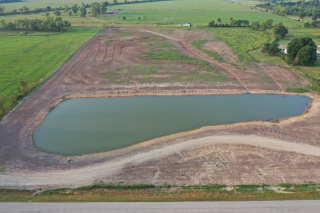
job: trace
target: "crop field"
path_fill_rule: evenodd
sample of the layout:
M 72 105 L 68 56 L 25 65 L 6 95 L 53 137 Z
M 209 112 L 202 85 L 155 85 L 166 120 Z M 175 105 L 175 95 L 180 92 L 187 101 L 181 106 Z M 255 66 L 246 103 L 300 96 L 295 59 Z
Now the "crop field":
M 78 49 L 78 48 L 99 31 L 95 29 L 89 29 L 73 28 L 62 34 L 47 36 L 1 36 L 0 43 L 1 48 L 0 55 L 1 60 L 0 63 L 0 95 L 3 95 L 7 97 L 7 102 L 9 102 L 13 94 L 12 93 L 18 94 L 17 86 L 20 80 L 26 80 L 29 85 L 39 82 L 46 77 L 61 64 L 70 58 Z
M 266 42 L 272 38 L 269 35 L 254 31 L 249 29 L 243 28 L 214 28 L 210 30 L 213 35 L 226 43 L 234 52 L 234 53 L 238 55 L 239 59 L 248 61 L 252 61 L 253 59 L 247 52 L 258 47 Z

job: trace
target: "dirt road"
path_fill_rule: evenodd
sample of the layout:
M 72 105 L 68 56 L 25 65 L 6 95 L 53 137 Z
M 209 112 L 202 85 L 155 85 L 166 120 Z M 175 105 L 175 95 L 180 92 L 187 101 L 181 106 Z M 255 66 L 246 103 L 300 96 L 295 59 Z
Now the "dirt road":
M 19 175 L 15 172 L 9 172 L 5 175 L 0 176 L 0 185 L 8 187 L 21 186 L 19 187 L 34 188 L 42 185 L 48 187 L 78 187 L 93 184 L 97 180 L 105 178 L 122 170 L 126 165 L 131 164 L 138 165 L 149 161 L 161 159 L 173 154 L 189 149 L 195 149 L 204 145 L 219 144 L 242 144 L 262 147 L 265 148 L 299 153 L 307 155 L 320 156 L 320 147 L 310 146 L 312 145 L 289 142 L 281 140 L 250 135 L 243 136 L 241 135 L 225 135 L 221 136 L 209 136 L 201 138 L 188 140 L 161 148 L 143 152 L 130 156 L 125 156 L 99 164 L 89 166 L 84 168 L 78 169 L 65 170 L 48 172 L 21 172 Z

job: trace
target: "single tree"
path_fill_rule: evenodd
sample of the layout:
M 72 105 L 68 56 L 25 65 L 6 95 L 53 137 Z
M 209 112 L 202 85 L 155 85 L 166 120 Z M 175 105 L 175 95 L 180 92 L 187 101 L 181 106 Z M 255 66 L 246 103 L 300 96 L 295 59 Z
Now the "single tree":
M 306 15 L 306 13 L 302 11 L 300 11 L 297 15 L 301 18 L 299 19 L 303 19 Z
M 77 5 L 78 4 L 74 4 L 71 8 L 74 14 L 76 14 L 77 13 L 79 9 Z
M 19 82 L 19 86 L 17 88 L 18 92 L 19 90 L 20 95 L 24 95 L 27 89 L 28 85 L 28 84 L 27 80 L 20 80 Z
M 230 19 L 231 20 L 233 20 L 232 16 Z
M 275 37 L 280 36 L 282 38 L 284 38 L 287 33 L 288 33 L 288 29 L 280 22 L 278 24 L 277 23 L 273 29 L 273 33 Z
M 218 18 L 217 21 L 219 23 L 221 23 L 221 18 Z
M 49 27 L 50 25 L 52 32 L 56 26 L 56 22 L 55 21 L 51 21 L 49 24 Z
M 320 17 L 320 9 L 314 9 L 312 12 L 312 16 L 315 17 L 315 20 Z
M 296 58 L 298 54 L 298 53 L 302 48 L 306 46 L 310 46 L 316 48 L 318 48 L 317 47 L 316 43 L 311 39 L 313 38 L 307 37 L 295 37 L 288 43 L 287 48 L 287 57 L 286 59 L 288 64 L 292 64 Z
M 302 47 L 299 51 L 297 55 L 298 57 L 298 61 L 300 65 L 305 66 L 312 66 L 315 62 L 317 59 L 317 49 L 316 47 L 307 45 L 307 46 Z
M 47 10 L 50 11 L 51 9 L 51 7 L 49 6 L 47 6 Z
M 86 17 L 87 11 L 87 9 L 83 6 L 81 6 L 80 9 L 80 16 L 82 17 Z
M 5 28 L 5 23 L 6 25 L 5 19 L 1 19 L 3 20 L 0 20 L 1 25 L 2 23 L 2 28 Z
M 100 11 L 101 15 L 105 13 L 106 13 L 107 9 L 107 7 L 103 4 L 101 4 L 100 7 Z
M 211 21 L 208 25 L 208 27 L 215 27 L 215 21 Z
M 260 23 L 256 21 L 255 21 L 251 23 L 251 26 L 252 30 L 258 30 L 260 27 Z
M 310 28 L 311 26 L 310 22 L 306 22 L 304 25 L 305 28 Z
M 62 18 L 58 16 L 57 15 L 54 19 L 55 23 L 56 22 L 62 21 Z
M 266 23 L 264 22 L 260 24 L 260 30 L 264 32 L 266 31 L 267 28 L 268 30 L 268 27 Z
M 236 27 L 242 26 L 241 25 L 241 20 L 231 20 L 230 25 Z
M 68 14 L 70 16 L 72 16 L 72 11 L 69 11 Z
M 270 19 L 266 19 L 263 23 L 266 25 L 267 29 L 271 29 L 272 28 L 273 20 L 269 18 Z
M 68 5 L 65 5 L 64 11 L 67 13 L 69 10 L 69 9 Z
M 241 23 L 243 26 L 249 26 L 249 21 L 247 20 L 242 20 Z
M 30 10 L 28 7 L 24 6 L 23 9 L 25 13 L 29 12 Z
M 56 16 L 60 16 L 61 14 L 61 12 L 57 10 L 53 12 Z
M 277 54 L 281 52 L 281 51 L 278 46 L 279 46 L 279 43 L 276 42 L 274 43 L 271 44 L 269 43 L 264 44 L 264 46 L 261 52 L 269 55 L 273 55 L 272 56 Z
M 122 16 L 122 18 L 125 22 L 126 19 L 126 16 Z
M 144 17 L 145 21 L 147 17 L 145 15 Z
M 139 20 L 142 18 L 138 17 L 138 21 Z
M 57 24 L 58 29 L 59 28 L 62 33 L 63 31 L 64 25 L 62 21 L 58 21 Z
M 2 111 L 3 114 L 5 111 L 5 109 L 6 97 L 2 95 L 0 95 L 0 108 Z
M 118 4 L 117 0 L 113 0 L 113 1 L 115 5 Z

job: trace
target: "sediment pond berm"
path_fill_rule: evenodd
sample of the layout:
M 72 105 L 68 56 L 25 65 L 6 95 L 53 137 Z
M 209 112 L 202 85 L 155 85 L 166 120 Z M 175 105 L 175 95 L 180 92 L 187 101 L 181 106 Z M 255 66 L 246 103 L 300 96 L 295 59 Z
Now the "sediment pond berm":
M 67 100 L 54 109 L 37 129 L 34 134 L 34 143 L 37 148 L 47 152 L 66 155 L 78 155 L 110 151 L 136 144 L 148 140 L 167 135 L 210 125 L 228 124 L 246 121 L 262 120 L 265 121 L 299 115 L 303 113 L 310 103 L 311 99 L 305 96 L 273 95 L 244 94 L 240 95 L 219 95 L 197 96 L 169 96 L 102 98 L 83 98 Z

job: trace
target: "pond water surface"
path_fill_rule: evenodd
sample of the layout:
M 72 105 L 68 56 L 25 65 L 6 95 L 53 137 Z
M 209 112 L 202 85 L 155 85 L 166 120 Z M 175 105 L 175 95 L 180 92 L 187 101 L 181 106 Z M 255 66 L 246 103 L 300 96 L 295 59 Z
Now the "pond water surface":
M 265 121 L 299 115 L 305 111 L 312 99 L 302 96 L 242 94 L 243 95 L 219 95 L 199 96 L 131 97 L 109 98 L 81 98 L 68 100 L 62 103 L 51 112 L 40 126 L 36 130 L 34 134 L 34 143 L 37 148 L 47 152 L 68 155 L 78 155 L 108 151 L 126 147 L 154 138 L 210 125 L 227 124 L 245 121 L 261 120 Z

